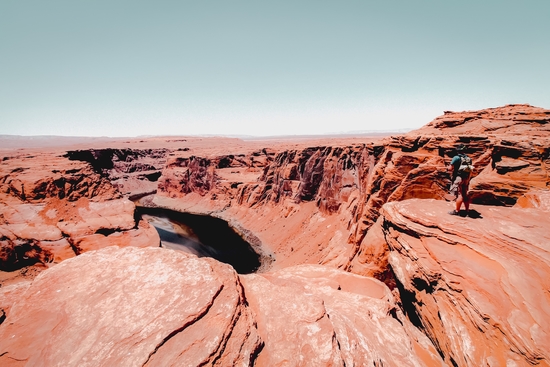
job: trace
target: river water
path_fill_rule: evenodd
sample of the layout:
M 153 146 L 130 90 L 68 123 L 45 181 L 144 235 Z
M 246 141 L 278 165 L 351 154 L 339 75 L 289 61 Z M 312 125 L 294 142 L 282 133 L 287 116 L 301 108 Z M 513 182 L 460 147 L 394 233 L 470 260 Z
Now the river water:
M 162 247 L 192 253 L 199 257 L 210 257 L 231 265 L 240 274 L 254 273 L 261 266 L 260 257 L 245 240 L 232 229 L 226 221 L 209 216 L 182 213 L 166 209 L 137 207 L 138 213 L 151 224 L 155 227 L 160 237 Z

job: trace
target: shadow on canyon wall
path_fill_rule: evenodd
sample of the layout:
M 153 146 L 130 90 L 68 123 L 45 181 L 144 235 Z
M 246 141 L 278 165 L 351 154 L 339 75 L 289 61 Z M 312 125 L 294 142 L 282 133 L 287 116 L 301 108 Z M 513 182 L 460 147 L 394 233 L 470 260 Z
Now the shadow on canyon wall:
M 227 222 L 221 219 L 205 215 L 195 215 L 187 213 L 183 213 L 167 209 L 138 207 L 136 212 L 151 223 L 159 234 L 163 247 L 192 253 L 200 257 L 211 257 L 217 260 L 231 265 L 239 274 L 255 273 L 261 265 L 260 257 L 245 240 L 231 228 Z

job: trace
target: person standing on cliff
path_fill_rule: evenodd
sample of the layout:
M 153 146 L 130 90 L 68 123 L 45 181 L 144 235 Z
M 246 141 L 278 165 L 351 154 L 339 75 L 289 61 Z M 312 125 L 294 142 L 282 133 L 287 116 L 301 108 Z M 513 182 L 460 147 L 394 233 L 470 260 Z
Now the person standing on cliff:
M 455 209 L 448 213 L 452 215 L 459 215 L 462 204 L 464 204 L 465 210 L 465 214 L 468 215 L 470 200 L 468 193 L 469 186 L 471 175 L 473 169 L 472 160 L 464 153 L 465 147 L 463 144 L 456 147 L 456 154 L 451 161 L 447 169 L 452 173 L 451 186 L 450 191 L 455 200 Z

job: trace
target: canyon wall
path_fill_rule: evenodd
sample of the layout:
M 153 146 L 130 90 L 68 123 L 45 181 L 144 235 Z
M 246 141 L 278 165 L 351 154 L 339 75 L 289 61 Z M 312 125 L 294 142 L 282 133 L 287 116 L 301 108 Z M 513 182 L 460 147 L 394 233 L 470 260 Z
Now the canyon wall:
M 157 232 L 147 222 L 134 217 L 135 205 L 121 194 L 108 179 L 102 176 L 91 165 L 81 162 L 74 162 L 54 154 L 41 154 L 37 156 L 23 154 L 4 158 L 0 163 L 0 270 L 12 271 L 37 263 L 44 265 L 54 264 L 84 252 L 111 245 L 128 246 L 158 246 L 160 242 Z
M 79 161 L 88 162 L 94 171 L 106 177 L 117 190 L 123 195 L 131 198 L 145 195 L 155 193 L 157 186 L 156 182 L 165 163 L 166 157 L 171 150 L 166 148 L 146 149 L 138 149 L 126 148 L 118 149 L 109 148 L 105 149 L 73 150 L 67 152 L 65 157 L 73 161 Z
M 476 206 L 478 213 L 477 219 L 440 215 L 447 208 L 443 201 L 413 199 L 408 201 L 387 203 L 382 209 L 380 218 L 375 225 L 382 234 L 387 247 L 389 263 L 395 274 L 402 304 L 412 322 L 428 336 L 446 362 L 454 366 L 550 366 L 550 293 L 550 231 L 550 212 L 534 209 L 487 206 Z
M 317 146 L 301 149 L 278 151 L 263 149 L 248 154 L 240 153 L 210 156 L 199 156 L 180 151 L 168 158 L 159 181 L 153 204 L 173 209 L 217 216 L 228 221 L 246 237 L 250 231 L 249 242 L 259 242 L 274 259 L 273 269 L 305 263 L 325 264 L 366 275 L 385 276 L 371 273 L 367 263 L 363 269 L 355 258 L 363 244 L 369 228 L 377 221 L 380 209 L 385 203 L 415 198 L 446 199 L 451 177 L 446 168 L 454 154 L 456 145 L 465 144 L 475 167 L 470 187 L 473 204 L 512 206 L 522 197 L 538 190 L 547 190 L 550 180 L 548 165 L 550 161 L 549 129 L 550 111 L 525 105 L 513 105 L 481 111 L 453 113 L 449 112 L 417 131 L 366 144 Z M 518 124 L 523 134 L 518 134 Z
M 134 365 L 344 366 L 353 365 L 392 366 L 550 366 L 550 236 L 547 230 L 550 224 L 550 111 L 526 105 L 513 105 L 479 111 L 446 113 L 415 132 L 383 139 L 337 139 L 333 141 L 289 143 L 226 141 L 218 147 L 215 140 L 181 139 L 172 147 L 70 149 L 60 154 L 29 155 L 21 152 L 3 157 L 0 166 L 0 270 L 16 271 L 34 263 L 48 266 L 34 280 L 0 283 L 0 364 L 8 366 L 57 365 L 73 366 Z M 148 223 L 140 219 L 129 196 L 142 205 L 224 218 L 261 256 L 264 265 L 257 274 L 238 275 L 228 264 L 159 247 L 159 236 Z M 447 215 L 452 206 L 447 193 L 451 178 L 446 168 L 458 144 L 465 144 L 475 167 L 470 187 L 474 204 L 469 217 Z
M 378 280 L 319 265 L 301 265 L 259 274 L 239 275 L 229 266 L 213 260 L 161 248 L 109 247 L 67 260 L 42 273 L 33 281 L 0 288 L 0 306 L 7 316 L 0 328 L 0 362 L 7 366 L 46 364 L 72 366 L 142 365 L 337 366 L 357 365 L 374 366 L 550 366 L 549 289 L 550 257 L 549 212 L 534 208 L 478 207 L 478 219 L 440 215 L 447 205 L 444 201 L 431 199 L 412 199 L 386 204 L 371 231 L 377 231 L 385 244 L 390 266 L 395 275 L 396 287 L 392 291 Z

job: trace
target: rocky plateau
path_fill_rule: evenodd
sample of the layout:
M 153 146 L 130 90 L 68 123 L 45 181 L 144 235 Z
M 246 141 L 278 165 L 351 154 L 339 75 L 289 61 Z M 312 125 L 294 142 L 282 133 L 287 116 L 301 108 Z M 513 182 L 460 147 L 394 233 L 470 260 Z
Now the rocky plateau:
M 420 129 L 396 136 L 322 137 L 252 140 L 222 138 L 166 137 L 81 142 L 55 147 L 28 146 L 0 148 L 0 366 L 473 366 L 550 366 L 550 110 L 526 105 L 509 105 L 480 111 L 446 112 Z M 146 208 L 220 218 L 249 243 L 262 263 L 255 273 L 239 274 L 228 263 L 162 247 L 159 233 L 141 212 Z M 472 210 L 469 216 L 448 216 L 450 175 L 446 168 L 461 143 L 475 166 L 471 183 Z

